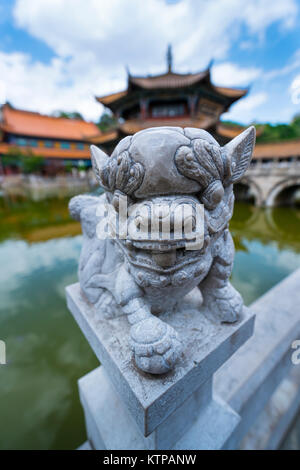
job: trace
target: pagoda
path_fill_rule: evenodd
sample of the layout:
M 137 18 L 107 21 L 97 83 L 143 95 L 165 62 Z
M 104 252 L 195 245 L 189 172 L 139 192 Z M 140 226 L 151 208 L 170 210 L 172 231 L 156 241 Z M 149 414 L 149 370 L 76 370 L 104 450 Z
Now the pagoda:
M 95 99 L 110 110 L 117 121 L 117 125 L 109 131 L 101 134 L 93 139 L 94 143 L 103 148 L 106 152 L 110 153 L 118 142 L 125 136 L 133 134 L 145 128 L 159 126 L 173 126 L 202 128 L 213 134 L 220 144 L 225 143 L 240 132 L 238 126 L 231 127 L 225 126 L 220 122 L 220 116 L 229 109 L 232 104 L 247 94 L 248 89 L 241 89 L 215 86 L 211 80 L 211 68 L 210 64 L 204 71 L 195 73 L 181 74 L 173 71 L 171 47 L 169 45 L 167 55 L 167 70 L 164 74 L 152 76 L 132 76 L 128 70 L 126 90 L 100 97 Z

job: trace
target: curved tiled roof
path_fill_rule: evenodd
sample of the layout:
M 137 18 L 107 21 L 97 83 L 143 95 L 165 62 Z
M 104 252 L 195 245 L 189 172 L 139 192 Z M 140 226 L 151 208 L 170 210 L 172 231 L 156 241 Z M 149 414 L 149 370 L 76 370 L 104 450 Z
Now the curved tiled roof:
M 225 87 L 214 86 L 214 89 L 221 94 L 230 98 L 239 98 L 245 95 L 248 91 L 248 89 L 229 88 Z
M 100 97 L 96 97 L 96 100 L 108 107 L 114 103 L 116 103 L 124 97 L 130 94 L 130 86 L 136 86 L 146 90 L 165 89 L 176 89 L 190 86 L 202 81 L 206 77 L 210 78 L 210 72 L 208 68 L 206 71 L 193 74 L 181 74 L 170 72 L 156 76 L 140 77 L 128 76 L 128 89 L 108 95 Z M 248 89 L 243 89 L 223 87 L 215 86 L 210 83 L 211 87 L 218 93 L 233 102 L 242 97 L 248 92 Z
M 217 133 L 220 135 L 231 139 L 235 137 L 245 130 L 247 128 L 244 126 L 231 126 L 224 124 L 221 122 L 220 121 L 217 125 Z
M 101 102 L 103 105 L 107 105 L 116 101 L 124 96 L 126 96 L 127 92 L 126 90 L 124 91 L 123 91 L 115 93 L 101 97 L 96 97 L 97 101 Z
M 80 120 L 61 118 L 43 115 L 38 113 L 15 109 L 8 105 L 4 105 L 2 108 L 2 120 L 1 127 L 4 131 L 15 134 L 27 136 L 73 140 L 83 141 L 87 140 L 96 135 L 100 135 L 101 133 L 98 127 L 93 123 Z
M 171 72 L 164 74 L 155 76 L 143 77 L 137 77 L 129 76 L 129 83 L 136 85 L 142 88 L 148 89 L 167 88 L 180 88 L 192 85 L 200 81 L 208 75 L 207 69 L 206 71 L 194 74 L 178 74 Z
M 285 158 L 296 156 L 300 156 L 300 139 L 295 140 L 291 140 L 278 142 L 268 143 L 259 143 L 255 145 L 254 152 L 254 158 Z
M 245 130 L 248 126 L 237 125 L 233 125 L 225 123 L 224 124 L 222 121 L 217 124 L 217 133 L 222 136 L 231 139 L 235 137 Z M 262 127 L 258 128 L 256 128 L 256 137 L 260 136 L 261 135 L 263 131 Z
M 116 128 L 116 130 L 104 132 L 101 135 L 91 138 L 91 143 L 98 144 L 104 143 L 108 142 L 113 141 L 118 138 L 118 131 Z

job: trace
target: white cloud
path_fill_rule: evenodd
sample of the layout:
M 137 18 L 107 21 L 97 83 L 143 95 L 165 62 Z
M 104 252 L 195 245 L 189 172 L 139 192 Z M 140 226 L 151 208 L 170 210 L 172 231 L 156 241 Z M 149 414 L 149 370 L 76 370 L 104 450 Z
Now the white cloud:
M 291 28 L 295 23 L 297 11 L 297 6 L 296 2 L 284 1 L 255 0 L 250 2 L 245 2 L 241 9 L 247 19 L 246 22 L 249 29 L 252 33 L 262 34 L 267 26 L 279 20 L 282 28 L 287 29 Z
M 109 0 L 45 0 L 41 1 L 17 0 L 14 12 L 16 23 L 38 38 L 43 40 L 60 56 L 71 56 L 84 54 L 88 51 L 96 56 L 103 65 L 115 65 L 118 60 L 122 59 L 122 65 L 128 56 L 134 65 L 149 66 L 149 60 L 156 63 L 158 53 L 163 54 L 166 43 L 172 41 L 178 51 L 178 63 L 185 66 L 195 60 L 195 67 L 202 66 L 213 56 L 223 58 L 242 25 L 246 27 L 251 34 L 258 35 L 263 34 L 266 28 L 277 20 L 286 27 L 292 26 L 297 11 L 296 0 L 254 0 L 246 2 L 242 9 L 240 0 L 218 0 L 211 2 L 204 0 L 184 0 L 171 5 L 162 0 L 148 0 L 142 3 L 138 0 Z
M 235 64 L 228 62 L 224 62 L 213 67 L 212 72 L 212 78 L 214 82 L 219 85 L 226 86 L 243 86 L 248 85 L 261 74 L 261 70 L 257 68 L 253 67 L 249 68 L 242 68 Z
M 6 102 L 7 98 L 6 83 L 2 80 L 0 78 L 0 103 Z
M 287 65 L 278 69 L 274 69 L 264 74 L 264 79 L 270 80 L 271 79 L 277 78 L 277 77 L 286 75 L 292 72 L 292 71 L 300 68 L 300 49 L 298 49 L 293 55 L 292 59 L 287 63 Z
M 101 70 L 95 66 L 91 71 L 89 75 L 78 76 L 73 72 L 74 64 L 69 64 L 60 58 L 55 58 L 48 64 L 44 64 L 40 62 L 32 62 L 30 56 L 22 53 L 11 53 L 11 54 L 0 52 L 0 95 L 1 101 L 10 101 L 17 107 L 23 109 L 36 110 L 42 113 L 50 113 L 56 110 L 77 111 L 81 112 L 87 119 L 97 119 L 101 112 L 101 108 L 93 96 L 98 92 L 102 91 L 109 92 L 113 89 L 118 89 L 122 87 L 122 80 L 104 77 L 101 89 L 97 84 L 98 74 L 101 75 Z M 92 85 L 93 81 L 95 84 L 94 88 Z
M 290 86 L 290 91 L 291 99 L 292 103 L 297 105 L 300 104 L 300 74 L 293 79 L 293 80 Z
M 263 92 L 257 93 L 244 98 L 236 103 L 231 109 L 230 112 L 223 115 L 223 119 L 226 120 L 226 119 L 235 121 L 244 122 L 252 122 L 258 119 L 258 109 L 261 105 L 267 101 L 268 97 L 267 93 Z
M 0 245 L 0 256 L 3 266 L 6 266 L 6 269 L 0 271 L 0 289 L 1 307 L 5 310 L 10 311 L 12 292 L 17 290 L 26 277 L 30 276 L 34 271 L 38 271 L 42 269 L 51 270 L 60 263 L 67 261 L 73 260 L 77 261 L 79 256 L 82 238 L 81 236 L 76 236 L 71 239 L 67 238 L 63 238 L 54 240 L 49 240 L 43 243 L 37 243 L 30 245 L 24 241 L 13 241 L 8 240 Z
M 261 92 L 248 97 L 247 97 L 236 104 L 236 110 L 238 107 L 239 111 L 249 111 L 255 109 L 266 101 L 268 96 L 265 92 Z
M 24 54 L 0 54 L 0 72 L 2 88 L 6 88 L 7 99 L 19 107 L 49 112 L 57 109 L 78 110 L 87 118 L 96 119 L 102 110 L 93 98 L 94 94 L 103 94 L 119 90 L 126 86 L 125 64 L 129 65 L 133 74 L 156 73 L 165 70 L 164 57 L 167 44 L 172 42 L 174 49 L 176 70 L 183 71 L 203 69 L 211 58 L 226 60 L 229 49 L 239 36 L 242 27 L 248 31 L 251 37 L 262 37 L 267 27 L 277 20 L 284 27 L 292 27 L 297 7 L 295 0 L 253 0 L 241 8 L 241 0 L 217 0 L 211 3 L 204 0 L 184 0 L 169 5 L 163 0 L 130 0 L 126 2 L 122 0 L 17 0 L 14 9 L 14 17 L 16 25 L 47 44 L 54 52 L 57 57 L 48 64 L 33 62 Z M 233 64 L 226 62 L 216 67 L 215 76 L 220 78 L 220 85 L 246 85 L 258 75 L 258 69 L 242 69 Z

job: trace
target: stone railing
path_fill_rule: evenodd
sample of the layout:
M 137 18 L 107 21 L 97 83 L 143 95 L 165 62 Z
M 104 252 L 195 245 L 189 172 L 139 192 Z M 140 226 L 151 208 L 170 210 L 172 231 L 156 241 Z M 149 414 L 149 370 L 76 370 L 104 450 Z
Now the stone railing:
M 85 412 L 88 440 L 81 448 L 108 449 L 244 449 L 274 449 L 278 447 L 300 407 L 300 367 L 294 359 L 296 341 L 300 339 L 300 319 L 299 315 L 300 293 L 300 269 L 281 282 L 250 306 L 250 311 L 256 314 L 256 323 L 254 333 L 250 340 L 240 347 L 252 331 L 253 317 L 246 313 L 243 321 L 236 326 L 220 328 L 213 344 L 198 348 L 194 346 L 191 363 L 161 383 L 146 376 L 139 376 L 132 363 L 123 359 L 128 355 L 123 339 L 124 317 L 110 324 L 106 320 L 99 320 L 89 305 L 82 298 L 78 283 L 67 288 L 68 306 L 102 364 L 103 365 L 79 380 L 80 397 Z M 199 316 L 194 319 L 194 327 L 203 329 L 205 325 Z M 213 374 L 215 383 L 213 400 L 211 392 Z
M 296 159 L 291 161 L 278 161 L 278 159 L 274 159 L 267 162 L 263 162 L 259 160 L 252 161 L 248 170 L 247 169 L 247 174 L 256 173 L 263 171 L 273 172 L 280 171 L 290 171 L 292 174 L 295 170 L 300 173 L 300 160 Z

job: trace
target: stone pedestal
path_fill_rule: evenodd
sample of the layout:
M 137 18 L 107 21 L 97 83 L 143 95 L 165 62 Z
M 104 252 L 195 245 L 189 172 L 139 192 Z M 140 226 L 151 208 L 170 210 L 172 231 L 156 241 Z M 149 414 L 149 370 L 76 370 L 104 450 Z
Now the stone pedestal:
M 227 442 L 240 421 L 240 416 L 213 392 L 213 375 L 239 348 L 253 333 L 254 315 L 245 307 L 239 321 L 233 324 L 219 324 L 213 321 L 208 312 L 201 306 L 200 292 L 196 289 L 183 299 L 176 312 L 163 314 L 162 319 L 175 328 L 184 342 L 184 351 L 173 371 L 161 376 L 155 376 L 141 372 L 134 364 L 128 342 L 130 325 L 124 315 L 113 318 L 106 318 L 83 298 L 78 283 L 67 287 L 67 302 L 70 310 L 100 361 L 101 366 L 79 380 L 80 395 L 85 414 L 88 437 L 91 447 L 97 449 L 150 449 L 225 449 Z

